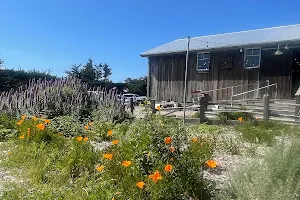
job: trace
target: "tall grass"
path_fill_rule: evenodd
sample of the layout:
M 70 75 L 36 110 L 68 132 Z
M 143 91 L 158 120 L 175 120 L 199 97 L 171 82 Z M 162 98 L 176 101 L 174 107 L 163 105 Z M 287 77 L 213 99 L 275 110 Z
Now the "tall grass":
M 261 161 L 257 160 L 249 167 L 240 171 L 233 179 L 228 190 L 226 192 L 219 196 L 219 199 L 227 199 L 250 200 L 256 199 L 259 200 L 267 200 L 271 199 L 278 200 L 295 200 L 300 198 L 300 141 L 295 141 L 289 146 L 281 145 L 277 147 Z

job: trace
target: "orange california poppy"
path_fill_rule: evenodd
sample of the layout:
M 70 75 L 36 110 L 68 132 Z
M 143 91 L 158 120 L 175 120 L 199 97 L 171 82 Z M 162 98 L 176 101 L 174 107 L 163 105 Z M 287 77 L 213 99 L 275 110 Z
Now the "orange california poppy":
M 159 105 L 155 108 L 159 111 L 161 110 L 161 107 Z
M 12 153 L 10 150 L 7 154 L 10 156 Z
M 88 137 L 84 137 L 83 139 L 85 142 L 88 141 Z
M 144 182 L 139 182 L 135 185 L 141 189 L 143 189 L 143 188 L 145 184 Z
M 46 124 L 50 124 L 51 121 L 49 119 L 45 119 L 44 122 Z
M 19 136 L 20 139 L 24 139 L 25 137 L 25 135 L 23 134 Z
M 164 170 L 167 172 L 173 171 L 171 170 L 173 169 L 172 165 L 169 164 L 165 166 Z
M 105 154 L 102 156 L 106 159 L 112 160 L 113 159 L 113 155 L 111 154 Z
M 117 140 L 113 140 L 112 143 L 114 145 L 116 145 L 120 142 Z
M 125 167 L 127 167 L 131 165 L 131 161 L 123 161 L 122 165 Z
M 88 124 L 87 126 L 86 124 L 84 127 L 85 130 L 88 130 L 89 128 Z
M 173 152 L 175 151 L 175 148 L 174 147 L 170 147 L 170 151 Z
M 39 125 L 38 123 L 36 127 L 40 130 L 44 130 L 45 129 L 45 125 L 41 123 Z
M 244 118 L 240 117 L 239 116 L 238 121 L 242 122 L 244 120 L 242 119 Z
M 114 133 L 113 132 L 112 130 L 108 130 L 107 133 L 108 136 L 110 136 Z
M 26 119 L 26 116 L 24 115 L 22 116 L 21 117 L 22 120 Z
M 198 139 L 197 138 L 193 138 L 192 140 L 195 144 L 196 143 Z
M 23 122 L 23 120 L 21 120 L 17 122 L 17 125 L 20 126 Z
M 89 124 L 91 127 L 94 123 L 93 122 L 89 122 Z
M 149 178 L 151 178 L 155 184 L 157 181 L 157 180 L 161 180 L 162 178 L 162 177 L 159 171 L 156 170 L 154 173 L 154 174 L 149 175 Z
M 32 129 L 28 128 L 27 133 L 28 136 L 30 136 L 30 132 L 31 130 Z
M 82 141 L 84 139 L 82 138 L 84 137 L 80 136 L 75 139 L 78 141 Z
M 105 166 L 101 165 L 97 167 L 96 170 L 100 172 L 103 171 L 104 167 Z
M 206 161 L 207 166 L 210 168 L 216 168 L 217 166 L 217 162 L 213 160 L 210 160 Z
M 33 115 L 32 120 L 36 121 L 38 119 L 36 118 L 38 117 L 34 116 Z
M 167 145 L 171 143 L 172 142 L 172 138 L 171 137 L 167 137 L 166 139 L 165 137 L 165 144 L 167 144 Z

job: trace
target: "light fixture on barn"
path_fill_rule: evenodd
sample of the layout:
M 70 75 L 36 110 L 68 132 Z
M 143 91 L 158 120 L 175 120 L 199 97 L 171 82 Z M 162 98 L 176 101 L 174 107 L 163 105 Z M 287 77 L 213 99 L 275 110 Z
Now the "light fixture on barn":
M 240 51 L 241 54 L 243 52 L 243 48 L 241 46 Z
M 277 56 L 280 55 L 284 54 L 282 53 L 284 52 L 280 51 L 279 47 L 280 49 L 280 45 L 278 45 L 277 51 L 273 54 Z

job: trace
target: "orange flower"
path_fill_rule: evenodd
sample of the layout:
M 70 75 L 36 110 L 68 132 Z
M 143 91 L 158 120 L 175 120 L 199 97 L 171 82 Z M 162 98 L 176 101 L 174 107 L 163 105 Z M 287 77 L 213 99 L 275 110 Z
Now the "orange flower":
M 161 107 L 159 105 L 155 108 L 159 111 L 160 111 Z
M 82 141 L 84 139 L 82 138 L 84 137 L 80 136 L 75 139 L 78 141 Z
M 87 126 L 86 124 L 84 127 L 85 130 L 88 130 L 89 128 L 88 124 Z
M 164 170 L 167 172 L 173 171 L 171 170 L 173 169 L 172 165 L 169 164 L 165 166 Z
M 108 130 L 107 133 L 108 136 L 110 136 L 114 133 L 113 132 L 112 130 Z
M 89 124 L 91 127 L 94 123 L 93 122 L 89 122 Z
M 30 136 L 30 132 L 31 130 L 32 129 L 28 128 L 27 133 L 28 136 Z
M 45 124 L 50 124 L 51 121 L 48 119 L 46 119 L 44 120 Z
M 114 145 L 116 145 L 120 142 L 117 140 L 113 140 L 112 143 Z
M 21 117 L 22 120 L 26 119 L 26 116 L 24 115 L 22 116 Z
M 193 138 L 192 140 L 195 144 L 197 142 L 197 138 Z
M 175 148 L 174 147 L 170 147 L 170 151 L 173 152 L 175 151 Z
M 242 119 L 244 118 L 240 117 L 237 119 L 241 122 L 244 120 Z
M 151 178 L 155 184 L 157 181 L 157 180 L 161 180 L 162 178 L 162 177 L 159 171 L 156 170 L 154 173 L 155 174 L 149 175 L 149 178 Z
M 167 137 L 166 139 L 165 137 L 165 144 L 167 144 L 167 145 L 171 143 L 172 142 L 172 138 L 171 137 Z
M 217 166 L 217 162 L 213 160 L 210 160 L 206 161 L 207 166 L 210 168 L 216 168 Z
M 113 155 L 111 154 L 105 154 L 102 156 L 106 159 L 112 160 L 113 159 Z
M 84 137 L 83 139 L 86 143 L 88 141 L 88 137 Z
M 39 117 L 42 119 L 45 117 L 43 116 Z
M 45 129 L 45 125 L 40 123 L 39 125 L 38 123 L 36 127 L 40 130 L 44 130 Z
M 145 184 L 144 182 L 139 182 L 135 185 L 141 189 L 143 189 L 143 188 Z
M 131 165 L 131 161 L 123 161 L 122 165 L 125 167 L 127 167 Z
M 17 122 L 17 125 L 20 126 L 23 122 L 23 120 L 21 120 Z
M 96 170 L 100 172 L 103 171 L 104 167 L 105 166 L 101 165 L 97 167 Z
M 36 118 L 38 117 L 34 116 L 33 115 L 32 120 L 36 121 L 38 119 Z
M 7 154 L 10 156 L 12 153 L 10 150 Z
M 23 134 L 19 136 L 20 139 L 24 139 L 25 137 L 25 135 Z

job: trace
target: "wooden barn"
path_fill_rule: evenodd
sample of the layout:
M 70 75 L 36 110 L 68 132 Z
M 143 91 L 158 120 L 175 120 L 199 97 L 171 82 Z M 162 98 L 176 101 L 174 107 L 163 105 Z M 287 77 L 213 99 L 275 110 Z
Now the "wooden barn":
M 187 101 L 191 101 L 194 94 L 198 91 L 206 91 L 213 100 L 223 100 L 247 98 L 248 99 L 257 98 L 261 98 L 264 93 L 268 92 L 271 98 L 286 99 L 293 98 L 295 93 L 300 85 L 300 24 L 296 25 L 292 25 L 262 29 L 229 33 L 181 39 L 173 41 L 152 49 L 141 54 L 141 57 L 148 57 L 148 83 L 147 88 L 149 97 L 158 100 L 169 100 L 182 102 L 183 98 L 185 81 L 186 57 L 188 57 L 187 74 Z

